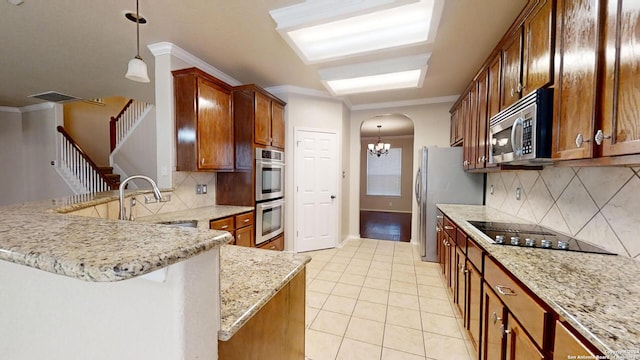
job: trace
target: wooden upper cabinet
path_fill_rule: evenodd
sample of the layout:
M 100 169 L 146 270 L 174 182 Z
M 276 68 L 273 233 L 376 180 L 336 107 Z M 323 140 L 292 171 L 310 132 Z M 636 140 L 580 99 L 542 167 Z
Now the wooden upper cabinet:
M 596 110 L 596 77 L 598 42 L 599 0 L 557 0 L 556 20 L 557 24 L 556 35 L 556 67 L 554 105 L 554 120 L 552 154 L 553 159 L 573 159 L 590 158 L 593 154 L 593 143 L 594 125 Z
M 475 156 L 476 158 L 476 168 L 485 168 L 488 164 L 488 134 L 487 132 L 489 120 L 488 116 L 488 102 L 489 80 L 489 70 L 485 69 L 478 78 L 477 85 L 477 139 L 476 144 L 477 147 Z
M 252 97 L 253 101 L 251 112 L 253 113 L 253 141 L 255 145 L 262 146 L 272 146 L 280 149 L 284 149 L 285 143 L 285 135 L 284 112 L 285 103 L 275 97 L 256 85 L 244 85 L 234 88 L 234 92 L 242 92 Z
M 458 120 L 462 122 L 464 130 L 463 139 L 462 144 L 463 142 L 463 168 L 468 171 L 472 162 L 471 160 L 473 157 L 474 147 L 472 137 L 472 98 L 476 91 L 470 90 L 465 96 L 462 102 L 462 116 L 460 120 Z
M 284 149 L 285 145 L 285 128 L 284 109 L 284 105 L 280 103 L 274 101 L 272 102 L 271 117 L 272 121 L 271 126 L 271 145 L 278 148 Z
M 259 92 L 255 92 L 255 126 L 254 141 L 256 144 L 267 145 L 271 145 L 271 100 L 265 95 Z
M 553 56 L 554 52 L 553 45 L 554 34 L 553 21 L 553 0 L 541 0 L 524 22 L 523 69 L 523 83 L 522 96 L 526 95 L 532 91 L 551 84 L 553 80 Z
M 604 73 L 603 80 L 601 126 L 596 128 L 594 140 L 601 143 L 603 156 L 607 156 L 640 153 L 640 55 L 640 39 L 638 35 L 640 31 L 640 10 L 637 0 L 610 0 L 607 5 L 606 10 L 604 33 L 605 44 Z
M 176 125 L 176 170 L 181 171 L 226 171 L 233 170 L 234 164 L 234 148 L 233 125 L 231 98 L 231 86 L 195 68 L 173 71 L 174 81 L 175 111 Z
M 489 62 L 488 73 L 488 106 L 487 104 L 488 117 L 489 119 L 498 113 L 501 109 L 500 104 L 501 85 L 500 81 L 501 65 L 501 56 L 496 56 Z
M 517 101 L 520 97 L 522 89 L 521 74 L 522 76 L 522 27 L 520 27 L 509 36 L 502 50 L 502 73 L 501 79 L 502 89 L 500 106 L 503 108 L 507 107 Z
M 462 142 L 464 135 L 464 118 L 465 113 L 462 108 L 462 100 L 451 110 L 450 135 L 450 146 L 459 146 Z

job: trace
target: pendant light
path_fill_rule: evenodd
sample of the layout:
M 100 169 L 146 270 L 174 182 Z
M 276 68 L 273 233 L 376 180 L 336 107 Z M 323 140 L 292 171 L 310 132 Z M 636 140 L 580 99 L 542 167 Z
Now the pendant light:
M 137 55 L 129 61 L 128 65 L 128 69 L 125 77 L 133 81 L 141 82 L 146 83 L 151 82 L 148 75 L 147 66 L 140 56 L 139 49 L 140 49 L 139 32 L 139 25 L 141 21 L 139 15 L 139 7 L 138 0 L 136 0 L 136 13 L 135 20 L 136 24 L 137 40 Z
M 368 144 L 368 151 L 371 156 L 376 155 L 378 158 L 379 156 L 388 154 L 390 148 L 390 144 L 388 143 L 383 143 L 381 139 L 380 133 L 382 125 L 377 125 L 378 131 L 378 136 L 377 140 L 375 144 L 372 143 Z

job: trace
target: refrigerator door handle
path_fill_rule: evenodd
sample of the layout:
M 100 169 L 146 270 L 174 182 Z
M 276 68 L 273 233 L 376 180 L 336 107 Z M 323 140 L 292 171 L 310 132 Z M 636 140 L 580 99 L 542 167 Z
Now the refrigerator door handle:
M 421 168 L 419 168 L 416 175 L 415 184 L 415 197 L 418 204 L 419 205 L 420 205 L 421 199 L 421 181 L 420 183 L 421 177 Z

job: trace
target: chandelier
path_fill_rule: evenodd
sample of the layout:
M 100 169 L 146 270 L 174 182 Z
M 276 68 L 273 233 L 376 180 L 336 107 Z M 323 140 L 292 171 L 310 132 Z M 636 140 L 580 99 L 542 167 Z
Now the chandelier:
M 378 158 L 379 156 L 388 154 L 390 148 L 390 144 L 388 143 L 383 143 L 380 136 L 380 130 L 382 126 L 381 125 L 377 125 L 378 131 L 378 137 L 376 143 L 369 143 L 368 146 L 368 151 L 371 156 L 376 155 Z

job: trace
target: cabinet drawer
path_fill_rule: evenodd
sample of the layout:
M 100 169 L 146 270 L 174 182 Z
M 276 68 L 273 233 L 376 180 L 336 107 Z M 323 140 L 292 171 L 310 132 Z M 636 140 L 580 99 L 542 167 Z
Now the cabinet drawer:
M 457 246 L 461 249 L 464 254 L 466 255 L 467 247 L 467 236 L 465 232 L 458 228 L 457 231 L 457 235 L 456 242 Z
M 467 257 L 470 262 L 482 273 L 482 260 L 483 252 L 481 248 L 471 239 L 467 237 Z
M 595 358 L 596 354 L 590 351 L 585 344 L 584 344 L 566 327 L 559 321 L 556 321 L 555 329 L 554 352 L 553 360 L 568 359 L 572 356 L 575 358 Z
M 456 238 L 456 229 L 457 229 L 454 223 L 446 217 L 444 217 L 444 229 L 447 234 L 451 237 L 454 242 Z
M 264 243 L 258 246 L 258 248 L 269 250 L 273 250 L 282 251 L 284 248 L 284 235 L 280 235 L 271 241 L 267 243 Z
M 215 220 L 210 222 L 210 228 L 216 230 L 230 231 L 234 230 L 234 218 L 232 217 L 228 217 L 223 219 Z
M 486 281 L 504 303 L 512 314 L 516 317 L 523 327 L 537 344 L 541 349 L 543 345 L 545 322 L 548 312 L 530 295 L 508 274 L 501 269 L 489 256 L 485 260 L 484 277 Z
M 240 228 L 254 224 L 254 215 L 253 211 L 248 213 L 241 214 L 235 216 L 235 220 L 236 228 Z

